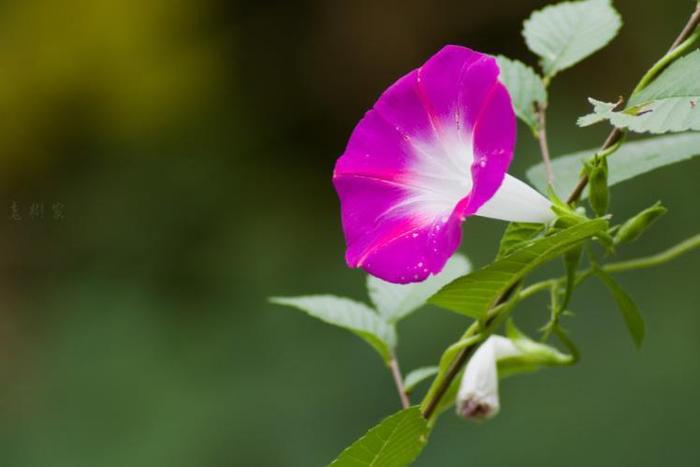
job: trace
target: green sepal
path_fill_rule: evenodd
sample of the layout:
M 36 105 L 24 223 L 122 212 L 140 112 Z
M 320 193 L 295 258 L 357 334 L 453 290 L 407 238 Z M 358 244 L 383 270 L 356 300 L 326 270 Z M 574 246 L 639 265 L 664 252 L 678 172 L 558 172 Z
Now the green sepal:
M 608 171 L 607 158 L 596 156 L 594 159 L 585 163 L 585 171 L 589 180 L 589 202 L 595 214 L 600 217 L 606 214 L 609 204 Z
M 536 371 L 544 366 L 562 366 L 571 365 L 574 361 L 573 356 L 565 354 L 553 347 L 533 340 L 520 331 L 515 325 L 512 319 L 509 319 L 506 325 L 506 335 L 523 354 L 516 357 L 510 357 L 501 359 L 497 361 L 499 378 L 504 378 L 519 373 Z
M 566 281 L 564 297 L 559 307 L 559 312 L 567 308 L 571 299 L 576 283 L 576 275 L 582 256 L 583 248 L 581 246 L 572 249 L 565 253 L 563 258 L 566 272 Z
M 638 238 L 656 221 L 667 212 L 667 208 L 663 206 L 658 202 L 634 216 L 624 223 L 618 230 L 614 238 L 614 244 L 619 244 L 631 242 Z

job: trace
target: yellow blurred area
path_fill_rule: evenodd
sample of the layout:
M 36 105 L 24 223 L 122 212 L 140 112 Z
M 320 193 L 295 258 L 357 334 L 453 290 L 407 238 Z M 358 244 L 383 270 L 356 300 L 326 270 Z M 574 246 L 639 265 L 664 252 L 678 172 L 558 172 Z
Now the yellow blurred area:
M 168 126 L 211 94 L 220 67 L 215 46 L 205 35 L 203 24 L 205 18 L 197 3 L 180 0 L 37 0 L 19 1 L 5 3 L 0 9 L 0 149 L 0 172 L 20 161 L 48 157 L 65 125 L 87 124 L 92 137 L 131 138 Z

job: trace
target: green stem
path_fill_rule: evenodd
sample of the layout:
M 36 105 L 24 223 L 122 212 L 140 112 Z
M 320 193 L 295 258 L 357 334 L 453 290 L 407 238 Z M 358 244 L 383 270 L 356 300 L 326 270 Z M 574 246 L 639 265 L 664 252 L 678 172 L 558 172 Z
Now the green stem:
M 623 272 L 631 270 L 642 269 L 657 266 L 666 263 L 695 249 L 700 247 L 700 233 L 660 253 L 646 257 L 625 261 L 610 263 L 602 268 L 605 272 L 612 273 Z
M 700 234 L 697 234 L 668 249 L 659 253 L 650 256 L 624 261 L 609 263 L 601 267 L 602 270 L 609 273 L 616 273 L 648 268 L 658 266 L 673 260 L 700 247 Z M 518 299 L 523 300 L 540 292 L 550 290 L 551 287 L 558 286 L 566 281 L 566 276 L 534 283 L 520 292 Z M 578 272 L 576 279 L 575 285 L 578 286 L 594 274 L 591 268 Z
M 401 403 L 403 409 L 410 407 L 410 400 L 408 394 L 405 389 L 403 382 L 403 380 L 399 366 L 397 357 L 393 355 L 388 365 L 398 393 Z
M 632 96 L 638 93 L 649 85 L 664 69 L 678 58 L 689 50 L 700 37 L 700 28 L 694 32 L 684 41 L 670 51 L 663 57 L 651 68 L 647 71 L 633 91 Z
M 529 286 L 521 291 L 519 295 L 519 300 L 523 300 L 528 298 L 542 291 L 548 290 L 555 286 L 559 283 L 560 279 L 551 279 L 544 281 L 538 282 Z

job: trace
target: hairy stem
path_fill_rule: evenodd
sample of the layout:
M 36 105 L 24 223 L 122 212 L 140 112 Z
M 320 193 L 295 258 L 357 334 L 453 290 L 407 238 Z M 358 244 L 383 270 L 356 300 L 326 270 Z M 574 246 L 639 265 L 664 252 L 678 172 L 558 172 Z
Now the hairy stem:
M 690 36 L 700 24 L 700 1 L 698 1 L 696 7 L 695 11 L 679 36 L 674 42 L 670 48 L 668 52 L 673 52 L 676 48 Z
M 403 383 L 403 379 L 400 370 L 398 360 L 396 356 L 392 356 L 391 360 L 389 362 L 389 368 L 397 389 L 401 403 L 403 409 L 410 407 L 410 400 Z
M 538 129 L 537 136 L 543 161 L 547 176 L 548 183 L 551 184 L 554 182 L 554 174 L 552 168 L 550 153 L 546 128 L 546 105 L 536 103 L 535 105 L 539 128 Z

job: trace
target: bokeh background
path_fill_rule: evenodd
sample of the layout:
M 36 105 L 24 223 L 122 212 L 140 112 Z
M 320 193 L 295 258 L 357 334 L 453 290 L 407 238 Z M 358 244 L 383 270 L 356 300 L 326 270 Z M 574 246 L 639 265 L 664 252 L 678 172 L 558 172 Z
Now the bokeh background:
M 73 0 L 8 0 L 0 2 L 0 192 L 5 214 L 0 217 L 0 465 L 10 467 L 121 467 L 322 466 L 369 427 L 399 407 L 390 377 L 372 351 L 356 338 L 296 312 L 267 304 L 266 296 L 330 292 L 366 300 L 363 273 L 345 268 L 337 201 L 330 182 L 332 167 L 355 123 L 387 85 L 449 42 L 495 54 L 500 53 L 535 64 L 520 36 L 522 19 L 546 1 L 504 0 L 387 1 Z M 417 466 L 597 465 L 602 466 L 695 465 L 700 457 L 700 370 L 698 253 L 661 267 L 619 277 L 644 311 L 650 329 L 643 349 L 636 352 L 606 291 L 593 282 L 583 287 L 572 305 L 578 316 L 567 323 L 584 356 L 578 366 L 508 379 L 502 386 L 502 413 L 490 423 L 475 425 L 446 413 Z M 575 118 L 588 111 L 587 95 L 612 100 L 630 90 L 643 71 L 667 49 L 693 7 L 693 1 L 615 1 L 626 24 L 611 46 L 553 82 L 550 115 L 551 144 L 555 155 L 599 145 L 606 128 L 576 129 Z M 653 253 L 698 231 L 698 160 L 649 174 L 613 189 L 613 209 L 621 219 L 660 199 L 672 210 L 656 229 L 623 253 L 624 257 Z M 404 370 L 434 363 L 445 345 L 455 339 L 467 324 L 462 317 L 427 308 L 400 325 L 400 354 Z M 486 264 L 494 254 L 503 223 L 475 218 L 467 221 L 462 248 L 476 266 Z M 522 130 L 513 173 L 520 176 L 539 159 L 533 140 Z M 531 331 L 546 320 L 545 302 L 539 299 L 524 304 L 516 313 L 522 326 Z

